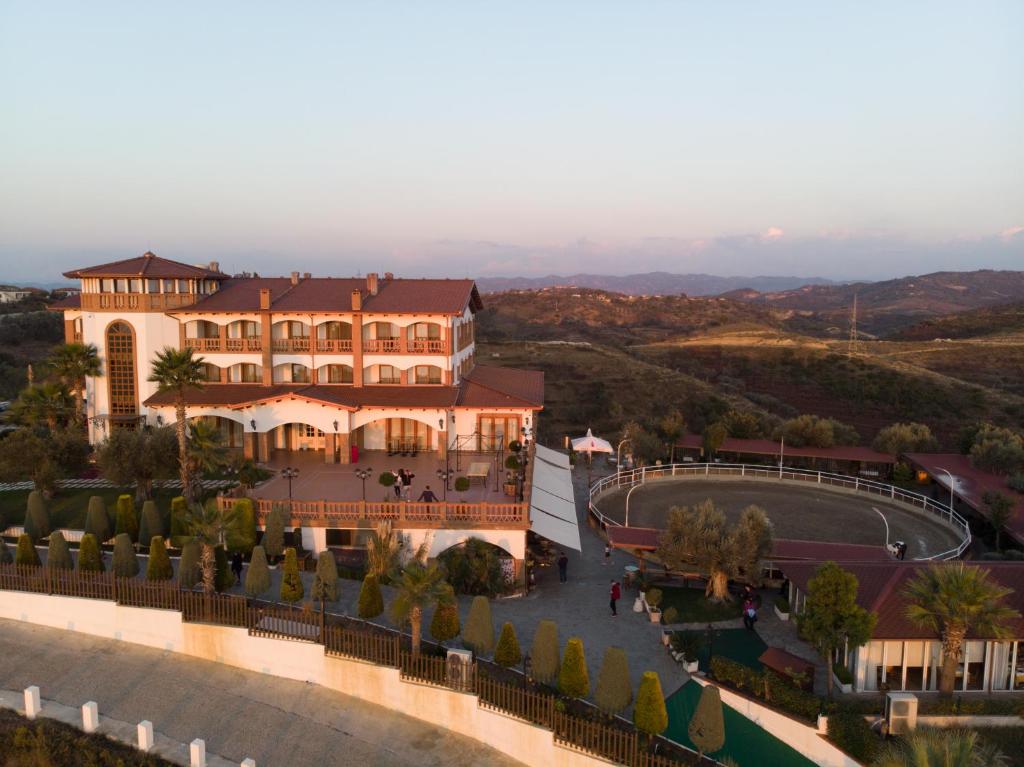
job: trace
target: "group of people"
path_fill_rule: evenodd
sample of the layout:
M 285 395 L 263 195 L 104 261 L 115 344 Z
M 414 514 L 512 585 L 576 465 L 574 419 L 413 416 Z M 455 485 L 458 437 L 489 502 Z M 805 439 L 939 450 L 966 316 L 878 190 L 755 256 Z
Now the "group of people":
M 742 597 L 743 601 L 743 608 L 742 617 L 744 627 L 748 630 L 753 630 L 755 624 L 758 619 L 757 615 L 757 611 L 760 604 L 760 597 L 756 593 L 750 584 L 745 585 Z
M 410 498 L 412 482 L 416 475 L 403 468 L 399 468 L 397 472 L 393 472 L 395 479 L 393 485 L 393 489 L 396 499 L 408 501 Z M 426 485 L 423 491 L 418 498 L 418 502 L 422 502 L 431 503 L 439 500 L 435 493 L 431 489 L 430 485 Z

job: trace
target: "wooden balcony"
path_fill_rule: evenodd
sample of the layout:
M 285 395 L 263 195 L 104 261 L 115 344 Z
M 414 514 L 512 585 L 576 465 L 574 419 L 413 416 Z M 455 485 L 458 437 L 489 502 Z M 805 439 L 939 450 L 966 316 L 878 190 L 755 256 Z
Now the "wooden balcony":
M 412 339 L 408 341 L 408 352 L 422 354 L 447 354 L 447 342 L 443 339 L 432 338 L 430 339 Z
M 386 338 L 384 339 L 372 339 L 364 341 L 364 353 L 398 353 L 401 349 L 400 339 L 396 338 Z
M 197 352 L 218 352 L 222 351 L 221 340 L 219 337 L 211 337 L 207 338 L 185 338 L 185 347 L 194 349 Z
M 294 338 L 285 338 L 273 339 L 272 344 L 272 348 L 274 352 L 308 353 L 311 348 L 311 343 L 309 337 L 298 337 Z
M 198 298 L 205 297 L 192 294 L 170 294 L 112 293 L 81 293 L 81 309 L 89 311 L 125 311 L 156 312 L 172 310 L 193 305 Z
M 224 350 L 228 352 L 262 352 L 262 339 L 258 337 L 251 337 L 249 338 L 227 338 L 225 341 L 225 346 Z
M 319 353 L 351 353 L 353 349 L 352 339 L 318 339 L 316 343 L 316 351 Z

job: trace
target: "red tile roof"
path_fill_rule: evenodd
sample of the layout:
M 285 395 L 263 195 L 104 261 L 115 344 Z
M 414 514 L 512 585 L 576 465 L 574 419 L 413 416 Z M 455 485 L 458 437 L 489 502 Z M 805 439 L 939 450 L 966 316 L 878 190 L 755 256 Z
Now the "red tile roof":
M 791 676 L 791 672 L 797 674 L 804 674 L 809 677 L 808 684 L 813 678 L 815 667 L 811 662 L 777 647 L 769 647 L 759 656 L 758 660 L 761 664 L 770 669 L 786 676 Z
M 94 277 L 134 277 L 157 278 L 203 278 L 222 279 L 227 276 L 221 272 L 166 259 L 147 251 L 143 256 L 75 270 L 64 273 L 65 277 L 73 278 Z
M 896 464 L 896 455 L 877 452 L 867 447 L 855 446 L 836 446 L 827 448 L 805 447 L 794 447 L 786 444 L 783 452 L 785 457 L 804 457 L 888 464 Z M 781 444 L 777 441 L 764 439 L 742 439 L 729 437 L 725 439 L 718 452 L 779 456 Z M 703 445 L 703 436 L 694 434 L 687 434 L 677 443 L 678 447 L 700 449 Z
M 780 560 L 812 560 L 818 562 L 825 560 L 841 562 L 875 561 L 890 562 L 894 559 L 884 546 L 877 546 L 843 543 L 781 539 L 775 539 L 772 552 L 771 559 L 776 562 Z
M 217 406 L 240 407 L 270 400 L 297 398 L 333 405 L 344 409 L 353 410 L 363 407 L 396 407 L 449 408 L 453 406 L 458 395 L 458 387 L 418 385 L 408 386 L 372 386 L 289 384 L 278 384 L 267 386 L 260 384 L 214 384 L 186 392 L 186 404 L 194 406 Z M 163 406 L 175 404 L 175 392 L 161 392 L 149 397 L 144 404 L 148 406 Z
M 464 379 L 462 393 L 458 405 L 466 407 L 542 407 L 544 400 L 544 375 L 542 371 L 476 365 Z
M 652 528 L 626 527 L 608 525 L 607 530 L 610 543 L 613 547 L 627 549 L 652 550 L 656 549 L 662 530 Z
M 49 311 L 62 311 L 79 309 L 81 306 L 81 293 L 74 293 L 68 295 L 61 299 L 53 302 L 46 307 Z

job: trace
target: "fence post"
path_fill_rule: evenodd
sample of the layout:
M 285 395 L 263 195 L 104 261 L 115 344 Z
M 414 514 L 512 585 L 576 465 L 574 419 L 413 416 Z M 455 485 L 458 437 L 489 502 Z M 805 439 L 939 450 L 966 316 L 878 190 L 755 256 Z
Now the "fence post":
M 144 752 L 149 752 L 153 747 L 154 743 L 153 726 L 151 721 L 147 720 L 143 720 L 137 724 L 137 729 L 138 749 Z
M 33 685 L 24 689 L 25 717 L 31 720 L 35 719 L 41 710 L 40 699 L 40 691 L 38 686 Z
M 90 701 L 82 705 L 81 709 L 83 726 L 82 727 L 83 731 L 87 733 L 93 733 L 97 730 L 99 722 L 98 711 L 98 707 L 96 701 Z
M 821 471 L 818 471 L 817 474 L 817 483 L 820 484 L 821 484 L 822 478 Z
M 205 742 L 201 739 L 196 738 L 190 743 L 190 767 L 206 767 L 206 763 Z

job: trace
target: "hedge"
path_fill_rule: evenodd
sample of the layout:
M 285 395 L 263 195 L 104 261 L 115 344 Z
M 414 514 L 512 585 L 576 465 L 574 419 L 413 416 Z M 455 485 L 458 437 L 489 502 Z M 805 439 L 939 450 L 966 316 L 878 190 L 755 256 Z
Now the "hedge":
M 877 734 L 872 731 L 870 726 L 862 714 L 850 709 L 843 709 L 830 714 L 828 718 L 827 729 L 827 736 L 829 740 L 842 750 L 859 761 L 866 763 L 871 762 L 879 752 L 880 740 Z
M 543 683 L 551 683 L 557 676 L 560 665 L 560 655 L 557 624 L 550 620 L 541 620 L 538 625 L 534 637 L 531 649 L 531 672 L 533 677 Z
M 139 574 L 140 566 L 130 536 L 127 532 L 121 532 L 115 536 L 115 540 L 113 552 L 113 563 L 112 568 L 115 575 L 122 578 L 132 578 Z
M 105 568 L 101 552 L 96 537 L 90 533 L 85 533 L 79 545 L 78 566 L 79 572 L 103 572 Z
M 189 540 L 183 545 L 178 572 L 178 582 L 181 587 L 188 590 L 193 589 L 195 585 L 201 581 L 201 576 L 199 564 L 200 556 L 200 546 L 195 540 Z
M 494 655 L 494 662 L 506 668 L 518 665 L 522 660 L 522 655 L 516 634 L 514 628 L 510 622 L 504 622 Z
M 138 523 L 135 510 L 132 495 L 124 494 L 118 497 L 116 504 L 116 516 L 115 535 L 127 534 L 132 542 L 137 541 L 139 532 Z
M 634 712 L 634 723 L 638 730 L 649 735 L 657 735 L 665 731 L 668 725 L 668 716 L 659 678 L 656 672 L 647 671 L 643 675 L 638 690 Z
M 461 628 L 458 604 L 454 597 L 454 593 L 449 584 L 449 596 L 439 602 L 434 612 L 429 629 L 431 637 L 438 642 L 442 642 L 453 639 L 459 635 Z
M 262 595 L 270 589 L 271 581 L 266 555 L 263 546 L 255 546 L 252 551 L 251 560 L 245 575 L 244 586 L 245 593 L 252 597 L 257 597 Z
M 377 617 L 384 611 L 383 599 L 377 577 L 372 573 L 367 573 L 363 580 L 358 600 L 357 612 L 360 619 L 368 620 Z
M 626 708 L 632 700 L 632 690 L 627 657 L 623 649 L 619 647 L 611 646 L 606 649 L 596 684 L 594 698 L 597 705 L 604 713 L 611 715 L 618 714 Z
M 489 600 L 483 596 L 476 596 L 472 601 L 466 624 L 463 633 L 463 642 L 467 648 L 472 650 L 477 654 L 491 653 L 495 646 L 495 635 Z
M 60 531 L 55 531 L 50 534 L 46 565 L 49 570 L 71 570 L 73 565 L 67 543 L 63 535 Z
M 285 602 L 294 603 L 301 601 L 304 595 L 304 586 L 299 572 L 296 552 L 294 548 L 288 548 L 285 552 L 285 558 L 282 570 L 282 577 L 280 591 L 280 599 Z
M 41 562 L 37 551 L 28 533 L 22 533 L 19 537 L 15 554 L 15 564 L 26 566 L 41 566 Z
M 770 671 L 759 672 L 733 660 L 719 656 L 713 656 L 710 663 L 711 676 L 716 680 L 734 688 L 748 692 L 755 697 L 766 702 L 771 707 L 776 708 L 805 720 L 815 722 L 818 714 L 823 711 L 823 701 L 815 695 L 797 688 L 788 680 Z
M 50 531 L 50 521 L 45 499 L 40 491 L 34 490 L 28 495 L 24 528 L 24 532 L 29 536 L 31 543 L 35 544 L 41 539 L 49 535 Z
M 581 698 L 588 696 L 590 691 L 589 676 L 582 640 L 576 637 L 568 639 L 558 677 L 558 689 L 564 695 L 572 697 Z
M 318 555 L 313 586 L 313 595 L 327 602 L 335 602 L 338 597 L 338 579 L 337 564 L 333 554 L 329 549 Z
M 107 509 L 102 497 L 98 496 L 91 496 L 88 503 L 84 532 L 92 534 L 99 543 L 109 540 L 112 534 Z
M 146 575 L 147 580 L 154 581 L 170 580 L 173 576 L 173 568 L 162 536 L 155 535 L 150 538 L 149 554 Z
M 228 532 L 226 538 L 228 551 L 249 554 L 253 549 L 256 543 L 257 535 L 256 514 L 252 501 L 248 498 L 241 498 L 234 501 L 233 506 L 233 511 L 237 518 L 237 523 Z

